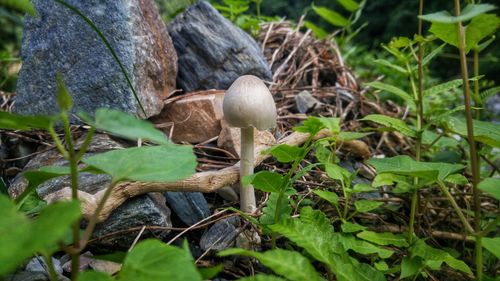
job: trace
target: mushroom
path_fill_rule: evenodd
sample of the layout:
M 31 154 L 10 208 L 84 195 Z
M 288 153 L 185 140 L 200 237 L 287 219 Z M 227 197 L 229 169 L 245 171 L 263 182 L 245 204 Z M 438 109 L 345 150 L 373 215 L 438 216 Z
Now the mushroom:
M 252 175 L 254 168 L 254 127 L 260 131 L 275 127 L 277 114 L 274 100 L 269 90 L 262 80 L 255 76 L 251 75 L 244 75 L 235 80 L 225 94 L 223 102 L 223 108 L 224 118 L 230 127 L 237 127 L 241 129 L 240 189 L 240 209 L 245 212 L 252 213 L 256 208 L 256 203 L 254 189 L 251 184 L 243 184 L 241 180 L 244 176 Z

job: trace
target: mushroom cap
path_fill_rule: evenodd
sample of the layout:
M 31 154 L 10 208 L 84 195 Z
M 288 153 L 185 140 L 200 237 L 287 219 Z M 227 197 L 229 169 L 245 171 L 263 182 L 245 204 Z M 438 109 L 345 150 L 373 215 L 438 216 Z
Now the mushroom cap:
M 235 80 L 225 93 L 223 104 L 223 108 L 224 118 L 228 124 L 232 127 L 246 128 L 252 126 L 260 130 L 264 130 L 270 128 L 275 127 L 276 123 L 277 113 L 275 102 L 269 90 L 262 80 L 255 76 L 251 75 L 244 75 Z

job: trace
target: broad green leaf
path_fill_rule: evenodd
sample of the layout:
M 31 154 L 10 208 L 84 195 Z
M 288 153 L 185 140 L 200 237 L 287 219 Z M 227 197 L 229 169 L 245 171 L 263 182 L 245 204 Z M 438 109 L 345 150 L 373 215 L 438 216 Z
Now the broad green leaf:
M 50 127 L 54 117 L 48 116 L 27 116 L 19 115 L 7 112 L 0 111 L 0 129 L 15 130 L 19 130 L 42 129 L 46 129 Z
M 373 88 L 381 90 L 386 91 L 395 95 L 401 98 L 405 103 L 405 104 L 410 106 L 410 108 L 414 110 L 416 107 L 415 101 L 414 101 L 413 97 L 403 90 L 395 86 L 387 84 L 382 82 L 376 81 L 364 84 Z
M 304 149 L 300 147 L 296 146 L 292 146 L 285 144 L 281 144 L 272 147 L 264 152 L 270 154 L 278 160 L 279 162 L 284 163 L 288 163 L 293 162 L 298 159 L 301 158 L 304 151 Z
M 497 124 L 485 121 L 473 120 L 474 137 L 476 141 L 478 141 L 493 147 L 500 147 L 500 124 Z M 447 123 L 449 129 L 454 132 L 464 137 L 467 137 L 467 126 L 464 118 L 450 117 Z
M 198 271 L 202 277 L 203 280 L 207 280 L 214 279 L 220 272 L 224 270 L 224 265 L 222 264 L 221 264 L 214 266 L 210 267 L 198 268 Z
M 478 188 L 484 192 L 491 196 L 497 200 L 500 200 L 500 179 L 496 178 L 487 178 L 485 179 L 479 183 Z
M 421 258 L 417 257 L 411 258 L 407 256 L 403 258 L 401 265 L 401 270 L 400 279 L 402 279 L 413 276 L 419 273 L 420 271 L 424 266 L 424 265 Z
M 315 36 L 319 39 L 323 39 L 327 37 L 328 36 L 328 32 L 322 28 L 318 26 L 312 22 L 308 21 L 304 21 L 304 26 L 312 31 Z
M 159 146 L 139 147 L 109 151 L 82 159 L 84 163 L 100 170 L 107 174 L 111 175 L 114 181 L 130 180 L 150 182 L 169 182 L 183 179 L 191 175 L 195 172 L 196 164 L 196 159 L 190 146 L 184 146 L 169 144 Z
M 454 79 L 456 80 L 449 81 L 432 87 L 424 91 L 424 96 L 436 95 L 459 87 L 463 84 L 463 80 L 461 79 Z
M 284 220 L 285 218 L 289 218 L 292 211 L 292 209 L 289 204 L 288 196 L 287 192 L 280 202 L 278 206 L 278 201 L 279 193 L 274 193 L 270 193 L 268 201 L 266 205 L 263 209 L 263 215 L 258 219 L 262 225 L 270 225 L 276 223 L 275 218 L 276 209 L 278 212 L 278 222 Z
M 463 185 L 468 184 L 468 180 L 464 175 L 460 174 L 454 174 L 445 178 L 445 182 L 452 183 L 450 184 Z
M 368 212 L 378 208 L 382 205 L 383 205 L 383 202 L 372 201 L 366 200 L 358 200 L 354 203 L 357 212 L 362 213 Z
M 139 281 L 162 280 L 190 280 L 194 281 L 202 279 L 195 266 L 192 256 L 188 250 L 168 245 L 157 240 L 148 239 L 137 244 L 126 257 L 117 279 L 119 281 Z
M 428 245 L 422 240 L 418 240 L 410 249 L 410 253 L 412 254 L 412 257 L 418 256 L 425 260 L 426 262 L 429 261 L 444 262 L 453 268 L 472 275 L 472 272 L 468 266 L 462 261 L 457 259 L 452 256 L 447 252 L 442 250 L 436 249 Z
M 245 278 L 238 279 L 238 281 L 285 281 L 287 280 L 276 276 L 260 274 L 256 274 L 258 275 L 247 277 L 243 277 Z
M 356 234 L 357 237 L 368 241 L 378 245 L 393 245 L 399 247 L 408 247 L 408 244 L 405 237 L 401 235 L 395 234 L 389 232 L 379 233 L 371 231 L 366 230 Z
M 377 189 L 368 184 L 355 184 L 352 191 L 355 193 L 369 192 L 377 190 Z
M 466 52 L 472 49 L 477 48 L 480 42 L 487 37 L 495 33 L 498 28 L 500 24 L 500 19 L 494 14 L 482 14 L 478 16 L 473 18 L 470 23 L 466 27 Z
M 349 22 L 345 17 L 338 13 L 332 10 L 325 7 L 317 6 L 316 7 L 313 3 L 312 7 L 313 11 L 317 14 L 323 19 L 329 23 L 334 26 L 341 27 L 345 27 L 349 25 Z
M 318 196 L 323 199 L 335 206 L 338 206 L 338 196 L 336 193 L 324 190 L 316 190 L 312 191 Z
M 409 74 L 407 69 L 404 68 L 394 64 L 387 60 L 381 59 L 377 59 L 373 62 L 390 68 L 391 68 L 404 75 L 408 75 Z
M 390 250 L 385 249 L 363 240 L 358 239 L 351 234 L 334 233 L 334 239 L 342 246 L 344 250 L 352 250 L 357 253 L 364 255 L 368 255 L 375 254 L 379 255 L 379 257 L 385 259 L 390 257 L 394 252 Z
M 466 21 L 471 19 L 479 15 L 490 11 L 496 9 L 495 5 L 487 4 L 468 4 L 462 11 L 460 16 L 452 16 L 448 11 L 442 11 L 430 14 L 419 16 L 419 18 L 426 21 L 444 23 L 454 23 Z
M 326 117 L 320 117 L 319 119 L 326 129 L 327 129 L 333 134 L 339 133 L 341 128 L 340 127 L 340 118 Z
M 351 132 L 340 132 L 338 136 L 337 137 L 338 140 L 343 141 L 348 141 L 352 140 L 359 139 L 372 134 L 373 133 L 369 133 Z
M 405 181 L 406 177 L 390 173 L 378 173 L 374 179 L 372 183 L 373 188 L 374 187 L 379 187 L 387 185 L 389 186 L 399 182 L 401 181 Z
M 269 268 L 279 275 L 283 276 L 292 281 L 307 281 L 322 280 L 320 276 L 316 271 L 308 259 L 297 252 L 288 250 L 278 249 L 270 250 L 261 253 L 242 249 L 229 249 L 219 253 L 220 256 L 237 255 L 249 256 L 257 259 L 265 266 Z
M 453 46 L 457 47 L 458 45 L 458 39 L 456 29 L 456 25 L 454 24 L 449 23 L 433 22 L 429 30 L 432 33 L 437 37 L 446 43 Z
M 374 266 L 378 271 L 382 271 L 383 272 L 389 270 L 389 265 L 384 261 L 379 261 L 381 262 L 376 262 L 375 261 Z
M 355 259 L 344 253 L 339 259 L 336 255 L 332 257 L 332 269 L 336 274 L 337 280 L 342 281 L 385 281 L 386 279 L 383 273 L 379 271 L 367 264 L 361 263 Z
M 416 132 L 412 129 L 408 127 L 408 126 L 403 120 L 391 117 L 385 115 L 375 114 L 370 114 L 359 120 L 366 121 L 371 121 L 382 125 L 392 130 L 398 131 L 399 132 L 407 136 L 412 137 L 416 137 Z
M 494 255 L 499 259 L 500 259 L 500 237 L 496 237 L 492 238 L 483 237 L 482 240 L 482 246 Z
M 268 192 L 279 192 L 281 187 L 283 183 L 283 178 L 280 174 L 273 172 L 266 171 L 262 171 L 250 176 L 242 182 L 246 184 L 250 178 L 250 183 L 256 188 L 263 191 Z
M 344 182 L 348 181 L 350 177 L 350 172 L 336 164 L 325 164 L 325 170 L 327 174 L 330 178 Z
M 341 226 L 342 232 L 347 233 L 352 233 L 365 230 L 367 227 L 361 225 L 348 222 L 345 222 L 344 224 L 343 222 Z
M 417 162 L 410 157 L 405 155 L 401 155 L 390 158 L 385 158 L 381 159 L 375 158 L 368 160 L 368 163 L 374 167 L 379 174 L 384 173 L 390 173 L 415 177 L 419 177 L 427 179 L 443 181 L 446 177 L 463 169 L 464 165 L 446 163 L 426 162 Z
M 110 276 L 107 274 L 103 272 L 93 271 L 82 271 L 84 272 L 80 272 L 78 277 L 78 281 L 113 281 L 114 279 Z
M 16 10 L 24 13 L 28 13 L 30 15 L 34 17 L 37 15 L 36 11 L 32 4 L 30 0 L 0 0 L 0 6 L 2 5 Z
M 51 179 L 69 174 L 70 172 L 68 167 L 52 166 L 41 167 L 39 170 L 30 170 L 22 173 L 23 177 L 29 182 L 22 194 L 16 198 L 16 204 L 21 202 L 41 184 Z
M 338 3 L 344 7 L 347 11 L 352 12 L 356 11 L 359 7 L 359 5 L 356 1 L 352 0 L 337 0 Z
M 317 133 L 321 130 L 325 128 L 325 127 L 321 121 L 316 117 L 309 117 L 307 120 L 303 121 L 304 122 L 300 125 L 293 128 L 294 131 L 304 133 L 308 133 L 312 135 L 318 134 Z
M 138 139 L 147 140 L 159 144 L 169 144 L 170 142 L 165 135 L 165 134 L 155 128 L 153 124 L 147 121 L 138 119 L 136 117 L 114 109 L 100 108 L 95 111 L 95 120 L 93 121 L 88 117 L 83 114 L 80 114 L 83 119 L 88 123 L 100 130 L 102 130 L 114 135 L 134 140 Z
M 73 106 L 73 100 L 71 96 L 67 87 L 66 86 L 62 76 L 60 73 L 57 73 L 56 78 L 57 89 L 57 93 L 56 97 L 58 105 L 61 110 L 65 112 L 70 110 Z

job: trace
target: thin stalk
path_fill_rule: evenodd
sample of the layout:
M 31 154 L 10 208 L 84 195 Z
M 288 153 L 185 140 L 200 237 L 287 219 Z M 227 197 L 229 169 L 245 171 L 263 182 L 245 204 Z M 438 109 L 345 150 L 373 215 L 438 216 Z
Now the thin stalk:
M 467 231 L 468 232 L 472 234 L 476 234 L 473 228 L 465 216 L 455 200 L 443 182 L 439 181 L 438 182 L 437 181 L 438 185 L 439 186 L 441 191 L 445 196 L 452 206 L 458 216 L 464 227 Z
M 249 127 L 245 128 L 241 128 L 241 150 L 240 171 L 241 179 L 245 176 L 252 175 L 254 170 L 254 131 L 253 127 Z M 251 184 L 243 184 L 243 181 L 240 180 L 240 208 L 243 212 L 247 213 L 251 213 L 255 211 L 256 207 L 256 202 L 254 188 Z
M 57 281 L 59 280 L 58 275 L 55 269 L 51 256 L 43 256 L 43 258 L 47 266 L 48 274 L 49 272 L 49 277 L 51 281 Z
M 70 166 L 70 173 L 72 196 L 72 200 L 78 201 L 78 162 L 74 148 L 74 144 L 72 138 L 69 120 L 66 111 L 61 114 L 63 120 L 64 134 L 67 146 L 68 157 L 68 161 Z M 77 280 L 79 269 L 79 252 L 77 251 L 71 254 L 71 280 Z M 72 225 L 73 244 L 76 249 L 80 249 L 80 225 L 79 220 Z
M 465 52 L 465 40 L 464 29 L 460 21 L 456 26 L 457 37 L 459 42 L 459 50 L 463 83 L 464 101 L 466 117 L 467 131 L 467 137 L 469 145 L 469 150 L 471 166 L 474 207 L 474 228 L 476 233 L 481 233 L 481 219 L 480 192 L 477 186 L 480 180 L 478 158 L 474 136 L 473 119 L 471 105 L 471 97 L 470 92 L 466 57 Z M 481 281 L 483 277 L 482 250 L 482 243 L 480 235 L 476 235 L 475 255 L 476 275 L 477 280 Z M 455 16 L 459 17 L 461 13 L 460 0 L 455 0 Z
M 95 129 L 94 127 L 90 127 L 85 137 L 85 139 L 83 143 L 80 147 L 78 153 L 76 154 L 76 158 L 78 162 L 79 161 L 85 153 L 90 145 L 92 140 L 93 134 L 94 136 Z

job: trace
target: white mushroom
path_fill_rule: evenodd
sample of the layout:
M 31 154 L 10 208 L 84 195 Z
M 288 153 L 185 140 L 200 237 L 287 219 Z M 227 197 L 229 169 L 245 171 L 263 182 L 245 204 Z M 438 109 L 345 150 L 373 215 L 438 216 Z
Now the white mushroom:
M 269 128 L 275 127 L 277 114 L 274 100 L 269 90 L 260 78 L 251 75 L 244 75 L 235 80 L 225 94 L 223 105 L 224 118 L 229 126 L 241 128 L 241 149 L 240 172 L 240 179 L 245 176 L 253 174 L 254 164 L 254 127 L 260 130 L 265 130 Z M 252 213 L 256 208 L 256 201 L 253 186 L 240 184 L 240 209 L 245 212 Z

